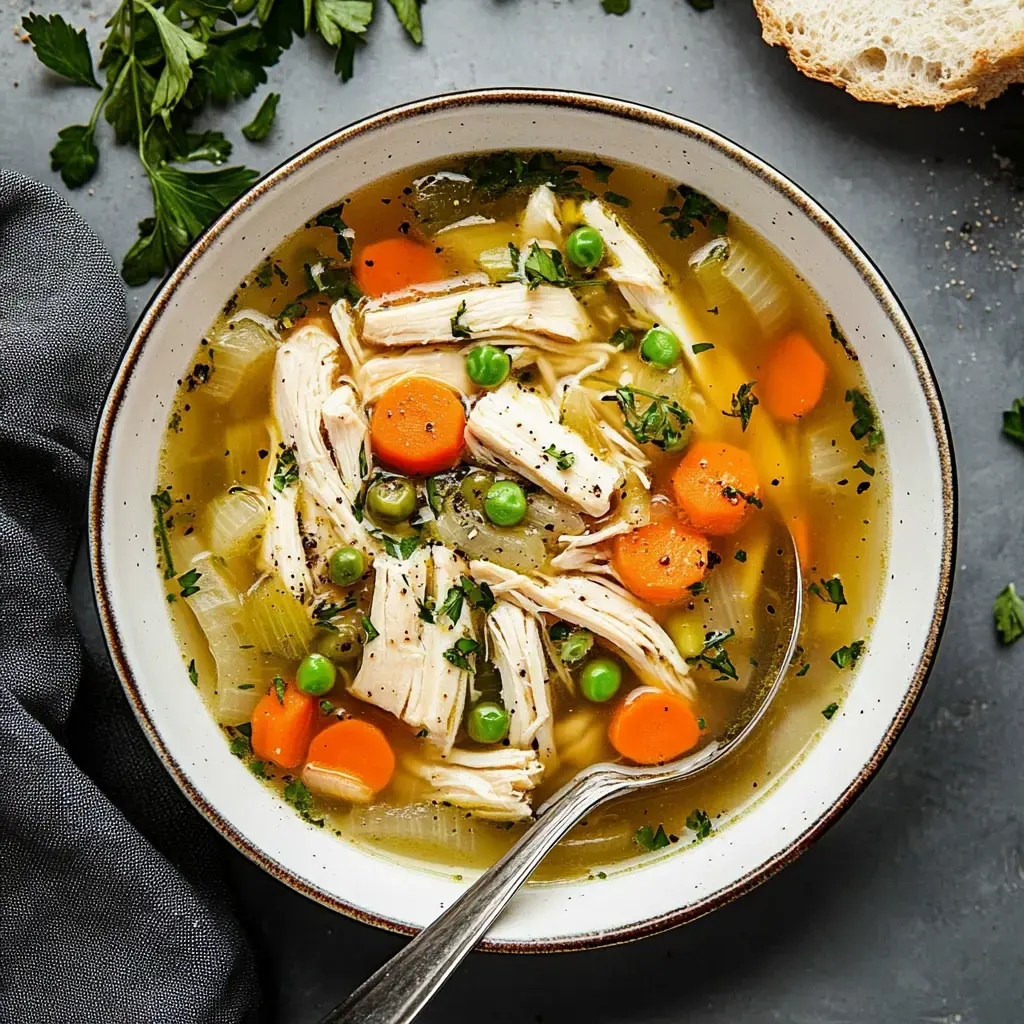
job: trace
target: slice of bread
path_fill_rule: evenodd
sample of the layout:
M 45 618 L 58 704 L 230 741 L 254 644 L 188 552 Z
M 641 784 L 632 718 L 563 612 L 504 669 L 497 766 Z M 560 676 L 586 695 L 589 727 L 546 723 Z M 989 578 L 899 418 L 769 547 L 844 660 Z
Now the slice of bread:
M 979 106 L 1002 93 L 1010 84 L 1024 81 L 1024 0 L 817 0 L 754 0 L 766 43 L 787 47 L 791 60 L 808 76 L 837 85 L 861 100 L 907 106 L 943 106 L 960 101 Z

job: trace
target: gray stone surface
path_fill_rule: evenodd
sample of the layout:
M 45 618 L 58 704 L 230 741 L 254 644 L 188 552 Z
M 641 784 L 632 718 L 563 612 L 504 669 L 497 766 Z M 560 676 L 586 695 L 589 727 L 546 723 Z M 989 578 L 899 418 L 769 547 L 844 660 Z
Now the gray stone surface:
M 881 267 L 906 305 L 935 365 L 953 425 L 959 463 L 961 531 L 953 609 L 936 668 L 918 710 L 889 761 L 858 803 L 807 855 L 754 893 L 697 923 L 641 943 L 583 954 L 529 958 L 476 955 L 424 1016 L 425 1021 L 553 1022 L 911 1022 L 1000 1024 L 1024 1019 L 1024 832 L 1022 826 L 1024 648 L 999 650 L 991 626 L 991 599 L 1020 569 L 1024 547 L 1024 454 L 999 437 L 999 411 L 1023 390 L 1017 301 L 1024 287 L 1021 196 L 993 153 L 999 135 L 1019 117 L 1020 89 L 982 111 L 956 108 L 939 114 L 868 106 L 797 74 L 782 53 L 765 47 L 750 4 L 730 0 L 701 15 L 681 0 L 637 0 L 626 18 L 606 17 L 595 0 L 432 0 L 424 10 L 428 46 L 418 51 L 404 42 L 389 10 L 382 10 L 353 82 L 343 87 L 333 81 L 326 54 L 310 44 L 297 44 L 270 76 L 282 96 L 278 128 L 263 148 L 238 141 L 237 156 L 266 169 L 309 142 L 378 108 L 448 90 L 489 85 L 543 85 L 595 91 L 659 106 L 712 126 L 772 162 L 831 209 Z M 293 893 L 231 852 L 233 876 L 256 942 L 276 1020 L 301 1023 L 316 1018 L 400 946 L 401 940 L 335 915 Z M 0 164 L 57 184 L 46 155 L 59 126 L 87 119 L 91 96 L 55 85 L 12 32 L 26 8 L 19 0 L 0 1 Z M 71 196 L 117 256 L 124 253 L 149 205 L 146 185 L 131 154 L 110 148 L 91 190 Z M 97 39 L 109 0 L 63 1 L 38 6 L 68 13 Z M 252 111 L 248 108 L 214 116 L 234 136 Z M 149 294 L 138 288 L 129 298 L 136 313 Z

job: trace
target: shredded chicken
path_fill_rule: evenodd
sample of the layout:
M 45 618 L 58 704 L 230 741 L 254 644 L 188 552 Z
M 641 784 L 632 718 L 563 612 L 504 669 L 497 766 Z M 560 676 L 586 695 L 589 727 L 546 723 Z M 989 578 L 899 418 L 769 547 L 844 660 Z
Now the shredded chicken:
M 369 476 L 372 466 L 368 421 L 360 406 L 358 395 L 350 384 L 343 384 L 330 393 L 322 407 L 322 418 L 333 453 L 343 489 L 350 504 L 354 505 L 359 495 L 363 480 Z
M 454 622 L 440 610 L 450 589 L 458 583 L 468 567 L 464 559 L 449 549 L 438 544 L 430 548 L 432 565 L 428 607 L 432 607 L 434 622 L 423 624 L 422 637 L 424 657 L 422 673 L 415 677 L 409 693 L 408 702 L 401 716 L 412 728 L 425 728 L 433 742 L 445 753 L 451 750 L 462 721 L 468 686 L 468 673 L 444 658 L 444 652 L 454 647 L 460 639 L 475 639 L 469 602 L 462 602 L 459 619 Z
M 608 513 L 612 493 L 621 475 L 616 466 L 604 461 L 592 450 L 581 436 L 560 423 L 557 406 L 549 399 L 510 381 L 499 389 L 483 396 L 472 409 L 466 428 L 466 443 L 471 454 L 481 461 L 503 466 L 520 474 L 538 485 L 552 495 L 566 501 L 593 517 Z M 557 467 L 563 452 L 573 461 L 565 470 Z
M 391 347 L 459 342 L 462 338 L 453 333 L 453 322 L 458 318 L 459 325 L 471 332 L 473 340 L 500 338 L 515 339 L 522 336 L 544 343 L 544 339 L 554 339 L 562 344 L 589 341 L 594 338 L 595 329 L 586 311 L 570 290 L 541 286 L 531 290 L 524 284 L 508 283 L 471 288 L 458 292 L 395 305 L 389 304 L 386 298 L 366 304 L 363 313 L 363 340 L 368 344 Z
M 510 716 L 509 741 L 512 746 L 526 749 L 536 742 L 541 762 L 547 764 L 554 756 L 552 719 L 543 646 L 537 619 L 508 601 L 498 600 L 487 617 L 488 650 L 502 681 L 502 701 Z
M 688 676 L 688 667 L 670 638 L 644 607 L 623 589 L 610 581 L 591 576 L 528 577 L 482 560 L 471 562 L 470 571 L 475 581 L 488 583 L 495 594 L 515 603 L 531 614 L 549 613 L 588 630 L 602 638 L 619 651 L 643 682 L 693 698 L 695 690 Z
M 339 338 L 341 346 L 347 356 L 354 372 L 365 360 L 365 352 L 360 342 L 350 304 L 347 300 L 341 299 L 334 303 L 331 309 L 331 317 Z
M 267 468 L 267 476 L 263 490 L 269 509 L 269 517 L 263 533 L 261 560 L 263 570 L 277 573 L 293 595 L 302 603 L 313 595 L 313 581 L 307 565 L 298 518 L 299 484 L 293 481 L 278 489 L 273 480 L 280 464 L 284 465 L 282 457 L 288 458 L 289 449 L 275 439 Z
M 379 635 L 365 644 L 361 666 L 350 687 L 353 695 L 402 719 L 411 691 L 421 692 L 426 659 L 423 638 L 424 623 L 419 616 L 419 602 L 425 594 L 429 549 L 418 549 L 407 561 L 380 554 L 374 560 L 375 583 L 369 618 Z
M 541 185 L 533 191 L 527 203 L 521 222 L 521 239 L 524 244 L 532 240 L 550 243 L 556 245 L 561 241 L 562 229 L 558 206 L 558 201 L 552 189 L 547 185 Z
M 405 767 L 413 774 L 429 783 L 438 799 L 472 811 L 480 818 L 502 821 L 515 821 L 529 818 L 532 814 L 528 794 L 537 785 L 544 770 L 535 751 L 506 747 L 482 751 L 466 751 L 454 749 L 441 761 L 405 760 Z
M 372 404 L 393 384 L 407 377 L 426 377 L 441 381 L 465 395 L 474 394 L 477 389 L 467 374 L 464 351 L 448 347 L 419 349 L 381 355 L 368 359 L 356 373 L 356 381 L 365 404 Z

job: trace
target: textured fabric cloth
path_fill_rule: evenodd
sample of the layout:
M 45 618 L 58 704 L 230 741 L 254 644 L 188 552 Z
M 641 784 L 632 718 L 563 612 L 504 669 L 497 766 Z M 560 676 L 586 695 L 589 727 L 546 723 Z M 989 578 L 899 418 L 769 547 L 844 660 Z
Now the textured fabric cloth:
M 84 526 L 88 463 L 95 422 L 127 331 L 124 291 L 115 266 L 81 218 L 54 191 L 0 169 L 0 766 L 0 1021 L 36 1024 L 235 1022 L 254 1019 L 257 991 L 252 956 L 229 908 L 218 862 L 228 849 L 177 790 L 142 736 L 102 649 L 85 654 L 72 613 L 68 585 Z

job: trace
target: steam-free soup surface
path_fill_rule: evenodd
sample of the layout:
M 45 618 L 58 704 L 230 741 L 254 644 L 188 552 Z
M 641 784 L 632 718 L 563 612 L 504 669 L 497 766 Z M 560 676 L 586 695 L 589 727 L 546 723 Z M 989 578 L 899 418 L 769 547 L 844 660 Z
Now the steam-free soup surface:
M 797 578 L 791 536 L 800 554 L 805 604 L 799 651 L 777 701 L 744 749 L 690 783 L 620 801 L 590 815 L 546 860 L 537 878 L 590 876 L 675 844 L 707 841 L 776 782 L 842 709 L 844 693 L 870 636 L 887 534 L 887 467 L 870 395 L 841 325 L 768 243 L 706 197 L 634 167 L 567 155 L 496 154 L 394 173 L 324 211 L 253 268 L 201 340 L 170 417 L 154 506 L 159 564 L 188 671 L 237 756 L 311 822 L 373 849 L 448 871 L 489 865 L 519 837 L 539 803 L 586 765 L 608 760 L 658 764 L 736 730 L 776 670 L 791 628 Z

